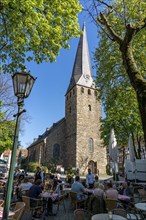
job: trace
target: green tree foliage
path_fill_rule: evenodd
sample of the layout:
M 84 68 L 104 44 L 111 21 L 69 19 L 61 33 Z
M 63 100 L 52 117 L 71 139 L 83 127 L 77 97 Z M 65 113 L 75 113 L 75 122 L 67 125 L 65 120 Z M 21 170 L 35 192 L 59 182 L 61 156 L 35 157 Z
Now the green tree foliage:
M 114 125 L 119 141 L 124 143 L 124 135 L 125 137 L 125 142 L 130 132 L 134 132 L 136 138 L 141 139 L 143 129 L 145 144 L 146 142 L 146 74 L 145 70 L 146 62 L 146 2 L 143 0 L 138 0 L 124 1 L 120 0 L 112 1 L 108 1 L 92 0 L 90 6 L 87 7 L 88 12 L 99 29 L 99 46 L 96 51 L 95 56 L 97 71 L 97 78 L 98 84 L 101 90 L 101 96 L 105 106 L 105 111 L 107 115 L 104 121 L 105 129 L 110 129 L 112 125 Z M 142 129 L 140 128 L 142 123 Z M 109 131 L 105 134 L 107 135 Z
M 111 45 L 109 41 L 103 36 L 102 37 L 99 42 L 99 46 L 96 50 L 95 57 L 95 62 L 97 70 L 97 84 L 101 91 L 101 98 L 103 103 L 106 117 L 103 121 L 102 131 L 103 130 L 102 136 L 104 139 L 106 145 L 108 145 L 109 140 L 109 136 L 111 127 L 114 127 L 119 145 L 123 145 L 126 146 L 128 142 L 128 138 L 130 133 L 134 133 L 134 141 L 137 142 L 142 140 L 143 135 L 141 123 L 138 106 L 134 90 L 131 86 L 128 78 L 121 62 L 121 57 L 117 45 L 113 44 Z
M 0 153 L 1 153 L 6 149 L 11 149 L 13 143 L 13 139 L 14 133 L 15 123 L 14 121 L 5 119 L 5 112 L 1 112 L 1 101 L 0 103 Z
M 36 167 L 39 166 L 40 167 L 42 171 L 47 172 L 48 172 L 48 171 L 47 167 L 43 166 L 37 162 L 29 162 L 28 164 L 28 168 L 27 166 L 29 172 L 34 172 L 35 174 L 36 170 Z
M 23 70 L 25 67 L 25 62 L 33 60 L 38 63 L 45 61 L 55 61 L 56 56 L 58 55 L 61 48 L 69 48 L 68 41 L 73 37 L 77 37 L 80 33 L 77 15 L 81 10 L 81 6 L 78 0 L 60 0 L 39 0 L 41 1 L 33 0 L 5 0 L 0 2 L 0 10 L 1 16 L 0 23 L 0 27 L 1 57 L 3 65 L 3 72 L 9 72 L 11 73 L 19 69 Z

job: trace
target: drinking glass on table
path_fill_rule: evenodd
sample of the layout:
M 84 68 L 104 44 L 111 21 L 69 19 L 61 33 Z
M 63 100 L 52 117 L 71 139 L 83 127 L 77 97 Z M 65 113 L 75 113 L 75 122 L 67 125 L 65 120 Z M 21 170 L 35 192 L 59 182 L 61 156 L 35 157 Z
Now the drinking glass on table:
M 109 211 L 108 214 L 108 218 L 109 220 L 113 220 L 113 215 L 111 211 Z

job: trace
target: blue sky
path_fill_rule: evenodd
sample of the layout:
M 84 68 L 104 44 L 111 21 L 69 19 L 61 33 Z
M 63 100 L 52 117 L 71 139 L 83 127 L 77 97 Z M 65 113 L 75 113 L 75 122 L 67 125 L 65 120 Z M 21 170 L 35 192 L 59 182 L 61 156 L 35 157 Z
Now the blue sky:
M 70 81 L 70 79 L 75 58 L 75 56 L 78 44 L 79 38 L 77 39 L 72 39 L 69 43 L 71 48 L 65 50 L 61 49 L 60 54 L 57 58 L 57 61 L 53 63 L 43 63 L 38 65 L 33 62 L 28 63 L 27 68 L 33 76 L 37 78 L 33 87 L 30 95 L 25 101 L 25 106 L 24 106 L 27 111 L 27 113 L 30 117 L 30 123 L 23 122 L 23 128 L 24 132 L 19 137 L 21 144 L 25 149 L 28 145 L 34 141 L 32 140 L 40 135 L 48 128 L 52 126 L 52 124 L 64 117 L 65 113 L 65 94 Z M 93 64 L 93 52 L 97 45 L 98 40 L 97 39 L 97 29 L 95 25 L 91 23 L 87 15 L 83 13 L 80 13 L 79 18 L 80 27 L 82 28 L 83 23 L 86 22 L 86 27 L 89 50 L 90 55 L 91 65 Z M 92 74 L 95 75 L 95 72 Z

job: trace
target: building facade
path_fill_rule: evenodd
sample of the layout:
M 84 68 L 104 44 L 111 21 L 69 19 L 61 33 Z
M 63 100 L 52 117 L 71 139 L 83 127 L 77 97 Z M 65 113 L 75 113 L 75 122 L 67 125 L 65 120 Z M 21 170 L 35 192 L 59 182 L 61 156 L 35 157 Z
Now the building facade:
M 88 50 L 88 46 L 86 34 L 86 29 L 84 24 L 83 29 L 83 33 L 80 37 L 71 78 L 65 97 L 65 117 L 56 123 L 55 123 L 34 141 L 28 148 L 29 161 L 36 161 L 43 164 L 47 166 L 50 160 L 54 158 L 65 167 L 66 170 L 70 166 L 80 170 L 81 173 L 86 173 L 87 169 L 90 167 L 95 174 L 99 170 L 100 173 L 105 173 L 106 161 L 106 150 L 100 137 L 101 113 L 101 103 L 98 98 L 99 94 L 94 81 L 92 77 L 92 73 L 90 63 L 90 59 Z

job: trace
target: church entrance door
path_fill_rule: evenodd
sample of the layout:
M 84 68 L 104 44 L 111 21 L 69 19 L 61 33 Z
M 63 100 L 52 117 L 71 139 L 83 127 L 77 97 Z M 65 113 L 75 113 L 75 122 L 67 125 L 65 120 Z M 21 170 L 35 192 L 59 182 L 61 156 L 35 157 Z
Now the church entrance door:
M 94 162 L 92 159 L 90 162 L 89 160 L 88 167 L 90 170 L 91 168 L 91 172 L 95 174 L 97 174 L 97 162 Z

